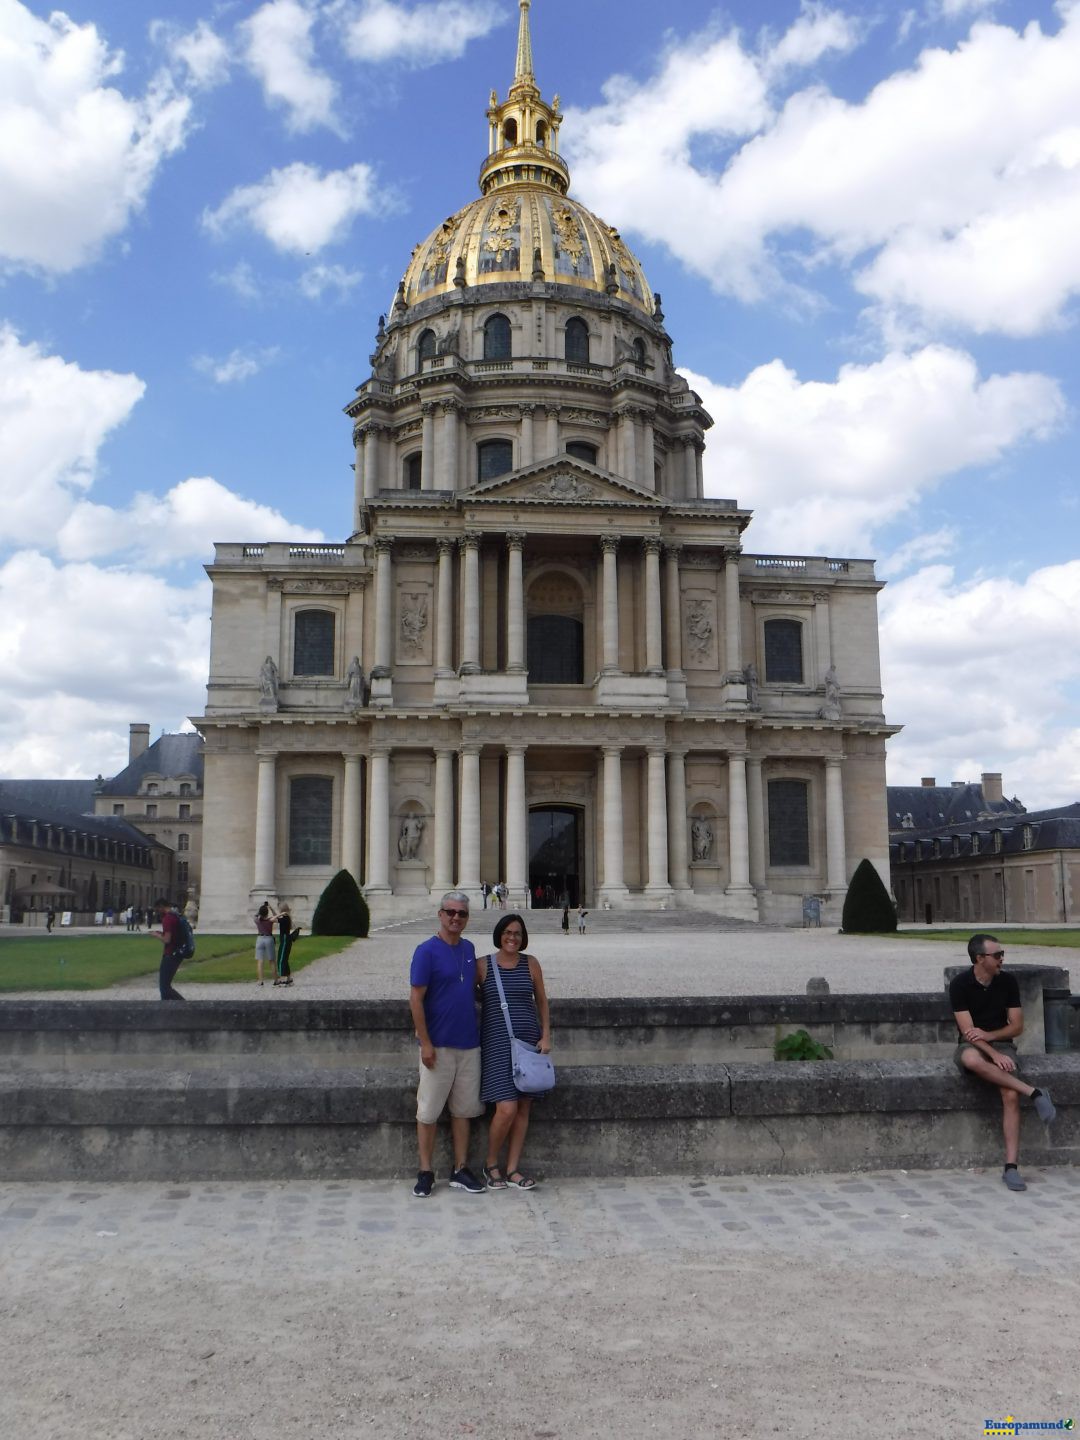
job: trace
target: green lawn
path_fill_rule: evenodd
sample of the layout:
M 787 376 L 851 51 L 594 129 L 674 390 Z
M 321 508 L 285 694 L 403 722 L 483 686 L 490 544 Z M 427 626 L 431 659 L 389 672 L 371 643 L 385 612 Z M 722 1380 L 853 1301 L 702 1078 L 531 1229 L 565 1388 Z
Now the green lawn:
M 104 935 L 73 936 L 62 933 L 0 938 L 0 992 L 103 989 L 134 978 L 156 975 L 161 957 L 161 941 L 145 934 L 115 931 Z M 254 937 L 196 934 L 196 956 L 181 965 L 176 984 L 236 982 L 255 979 Z M 336 953 L 352 942 L 349 937 L 303 936 L 293 946 L 290 963 L 294 973 L 326 955 Z
M 1036 929 L 1014 928 L 1002 925 L 995 930 L 992 926 L 985 927 L 984 933 L 994 934 L 1007 949 L 1013 946 L 1057 946 L 1071 948 L 1080 948 L 1080 928 L 1062 929 Z M 979 932 L 980 926 L 963 929 L 929 929 L 905 928 L 896 933 L 905 939 L 920 939 L 966 945 L 971 935 Z

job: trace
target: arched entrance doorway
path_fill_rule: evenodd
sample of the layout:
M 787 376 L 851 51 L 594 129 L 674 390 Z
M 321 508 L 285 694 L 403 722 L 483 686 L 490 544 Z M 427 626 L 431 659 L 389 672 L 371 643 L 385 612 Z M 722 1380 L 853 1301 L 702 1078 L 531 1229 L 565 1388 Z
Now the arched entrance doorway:
M 577 907 L 583 899 L 583 812 L 576 807 L 552 806 L 532 809 L 529 814 L 529 883 L 532 908 Z

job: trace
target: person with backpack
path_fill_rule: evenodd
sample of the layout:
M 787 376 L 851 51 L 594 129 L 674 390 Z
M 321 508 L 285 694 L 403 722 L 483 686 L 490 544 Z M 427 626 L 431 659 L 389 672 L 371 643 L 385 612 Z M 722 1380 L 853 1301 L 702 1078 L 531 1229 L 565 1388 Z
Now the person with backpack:
M 194 942 L 190 925 L 164 897 L 159 897 L 155 903 L 161 929 L 153 932 L 164 943 L 159 973 L 159 991 L 161 1000 L 182 1000 L 186 999 L 174 988 L 172 983 L 179 965 L 194 954 Z

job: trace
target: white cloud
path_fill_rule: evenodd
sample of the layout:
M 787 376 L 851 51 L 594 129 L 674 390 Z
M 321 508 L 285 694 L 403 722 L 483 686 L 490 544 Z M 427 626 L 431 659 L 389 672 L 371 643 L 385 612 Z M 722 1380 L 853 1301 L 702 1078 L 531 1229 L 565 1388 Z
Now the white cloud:
M 268 365 L 273 363 L 280 354 L 280 347 L 268 347 L 246 351 L 235 349 L 224 359 L 216 359 L 207 355 L 197 356 L 192 363 L 195 369 L 218 384 L 230 384 L 244 381 L 256 375 Z
M 107 240 L 121 232 L 142 206 L 162 162 L 183 144 L 190 117 L 190 99 L 175 93 L 166 75 L 159 76 L 141 99 L 129 99 L 110 83 L 122 70 L 123 56 L 110 51 L 93 24 L 78 25 L 58 11 L 44 22 L 15 0 L 0 0 L 0 255 L 9 265 L 65 273 L 94 260 Z
M 1080 283 L 1080 127 L 1080 4 L 1060 6 L 1060 30 L 1048 35 L 1034 21 L 1021 32 L 982 20 L 955 49 L 927 49 L 912 68 L 886 78 L 860 103 L 848 103 L 818 85 L 790 95 L 776 112 L 771 91 L 778 57 L 813 58 L 813 45 L 788 33 L 753 55 L 735 33 L 717 39 L 695 36 L 670 51 L 658 73 L 642 86 L 620 77 L 606 85 L 603 105 L 570 116 L 564 133 L 579 194 L 614 223 L 664 245 L 718 290 L 750 301 L 806 283 L 815 265 L 835 263 L 851 270 L 858 288 L 886 311 L 912 308 L 928 323 L 1027 336 L 1063 322 Z M 853 31 L 840 27 L 830 46 L 841 49 Z
M 260 233 L 280 251 L 310 255 L 345 238 L 351 224 L 358 215 L 376 213 L 390 202 L 376 190 L 372 168 L 361 163 L 344 170 L 322 173 L 318 168 L 298 161 L 281 169 L 273 170 L 263 181 L 234 190 L 216 210 L 203 212 L 203 224 L 213 234 L 220 237 L 237 226 L 246 225 Z
M 230 57 L 227 44 L 206 21 L 200 19 L 191 31 L 182 31 L 179 26 L 167 21 L 153 21 L 150 27 L 151 40 L 165 48 L 172 60 L 183 68 L 190 84 L 197 89 L 211 89 L 227 81 L 230 65 Z
M 121 746 L 131 719 L 154 719 L 155 726 L 177 729 L 187 714 L 200 712 L 204 702 L 209 646 L 210 588 L 205 578 L 188 587 L 172 586 L 157 576 L 130 569 L 102 569 L 92 565 L 58 565 L 36 551 L 20 551 L 0 566 L 0 668 L 5 677 L 5 704 L 0 709 L 0 773 L 11 775 L 84 775 L 116 768 L 108 759 Z
M 943 780 L 976 778 L 984 770 L 1002 770 L 1007 793 L 1017 793 L 1031 808 L 1075 800 L 1080 794 L 1080 734 L 1075 724 L 1080 695 L 1080 653 L 1075 640 L 1075 617 L 1080 611 L 1080 559 L 1039 569 L 1020 579 L 999 573 L 958 579 L 951 566 L 930 566 L 885 588 L 880 600 L 882 657 L 887 716 L 906 727 L 890 744 L 890 782 L 911 784 L 921 774 L 932 774 Z
M 959 534 L 954 527 L 943 527 L 935 531 L 916 535 L 883 558 L 878 559 L 875 568 L 877 576 L 886 579 L 899 576 L 912 569 L 953 554 L 959 547 Z
M 57 542 L 61 555 L 68 560 L 85 560 L 131 552 L 160 564 L 212 559 L 214 543 L 244 540 L 288 540 L 319 543 L 325 539 L 321 531 L 294 524 L 275 509 L 236 494 L 211 477 L 191 477 L 177 484 L 162 497 L 139 492 L 123 510 L 83 500 L 58 531 Z
M 22 344 L 13 328 L 0 326 L 0 453 L 4 458 L 0 470 L 0 529 L 7 544 L 38 543 L 61 523 L 74 505 L 76 494 L 91 486 L 98 466 L 98 454 L 109 434 L 126 420 L 146 389 L 137 375 L 83 370 L 76 364 L 48 354 L 36 344 Z
M 262 298 L 262 288 L 250 263 L 241 260 L 227 272 L 214 272 L 211 277 L 214 283 L 232 290 L 242 299 L 256 302 Z
M 1057 382 L 1036 372 L 981 378 L 970 355 L 941 346 L 928 346 L 913 354 L 891 354 L 875 364 L 842 366 L 835 382 L 803 381 L 779 360 L 755 369 L 738 387 L 719 386 L 703 377 L 684 372 L 716 423 L 706 438 L 705 469 L 707 493 L 735 498 L 758 512 L 746 539 L 752 550 L 802 553 L 867 554 L 876 530 L 908 509 L 919 497 L 947 476 L 968 467 L 989 464 L 1024 439 L 1045 437 L 1064 419 L 1065 403 Z
M 504 20 L 500 7 L 491 0 L 442 0 L 410 7 L 385 0 L 363 0 L 360 5 L 344 3 L 335 8 L 341 20 L 346 53 L 353 59 L 367 63 L 402 61 L 417 68 L 460 57 L 471 40 L 485 36 Z
M 332 78 L 316 66 L 312 30 L 317 12 L 299 0 L 270 0 L 241 25 L 245 59 L 249 68 L 261 83 L 268 102 L 285 105 L 288 113 L 287 122 L 290 130 L 305 133 L 321 126 L 342 134 L 342 127 L 334 112 L 338 97 L 338 88 Z
M 307 299 L 320 300 L 324 295 L 332 294 L 339 300 L 344 299 L 362 279 L 362 272 L 349 270 L 340 265 L 329 265 L 321 264 L 309 268 L 302 274 L 298 283 L 301 292 Z

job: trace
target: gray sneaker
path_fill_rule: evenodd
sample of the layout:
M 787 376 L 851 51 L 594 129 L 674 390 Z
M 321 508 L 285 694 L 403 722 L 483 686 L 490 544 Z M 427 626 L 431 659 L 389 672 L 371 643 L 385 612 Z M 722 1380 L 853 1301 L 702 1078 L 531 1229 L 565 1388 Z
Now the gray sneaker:
M 1027 1187 L 1018 1170 L 1014 1169 L 1005 1169 L 1002 1176 L 1003 1182 L 1010 1191 L 1017 1192 L 1025 1191 Z
M 1039 1118 L 1045 1123 L 1051 1123 L 1056 1118 L 1056 1109 L 1048 1092 L 1044 1090 L 1034 1097 L 1034 1107 Z

